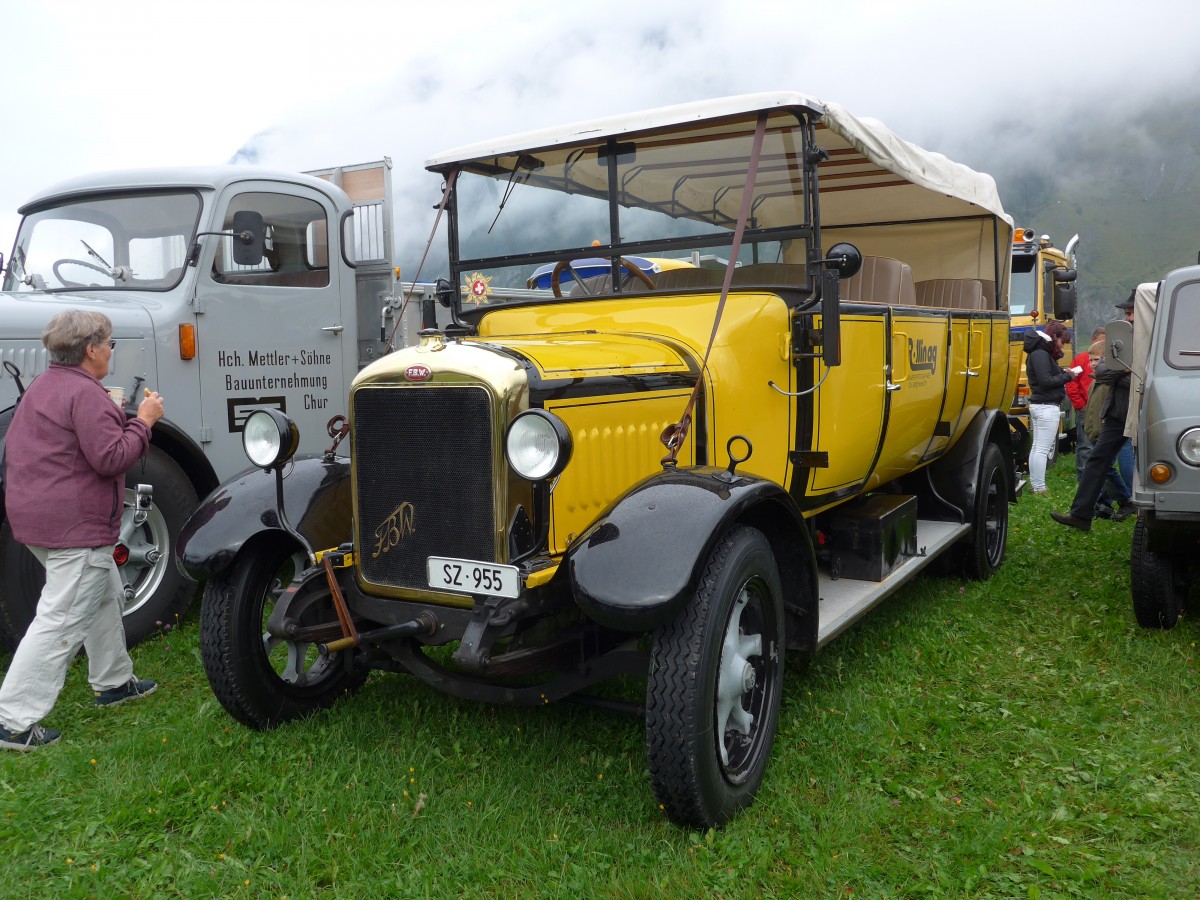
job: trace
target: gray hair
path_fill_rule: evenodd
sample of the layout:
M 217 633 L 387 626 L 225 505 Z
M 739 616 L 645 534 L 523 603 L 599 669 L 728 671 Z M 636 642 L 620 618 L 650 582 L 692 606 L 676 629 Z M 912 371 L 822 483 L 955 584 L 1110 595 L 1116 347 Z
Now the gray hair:
M 55 315 L 48 323 L 42 337 L 42 342 L 49 352 L 50 362 L 61 365 L 78 366 L 83 362 L 88 345 L 100 345 L 108 342 L 112 332 L 112 323 L 104 313 L 86 310 L 68 309 Z

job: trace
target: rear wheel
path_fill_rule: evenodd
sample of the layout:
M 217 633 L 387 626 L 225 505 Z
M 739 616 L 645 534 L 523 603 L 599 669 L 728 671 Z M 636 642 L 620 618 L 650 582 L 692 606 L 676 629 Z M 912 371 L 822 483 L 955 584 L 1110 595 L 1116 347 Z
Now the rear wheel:
M 1137 623 L 1144 628 L 1170 629 L 1175 626 L 1184 607 L 1187 591 L 1184 576 L 1186 561 L 1175 555 L 1159 553 L 1149 549 L 1149 526 L 1144 512 L 1139 512 L 1134 529 L 1131 547 L 1131 585 L 1133 606 Z
M 211 578 L 206 584 L 201 607 L 201 656 L 213 692 L 229 714 L 248 727 L 260 730 L 311 714 L 332 705 L 338 697 L 358 690 L 369 671 L 348 666 L 350 650 L 323 656 L 317 653 L 316 643 L 287 641 L 270 635 L 265 627 L 286 586 L 305 568 L 306 556 L 292 548 L 279 544 L 247 548 L 229 569 Z M 290 609 L 291 618 L 304 627 L 338 622 L 329 590 L 310 590 L 304 603 Z
M 972 513 L 972 533 L 958 545 L 956 552 L 963 571 L 968 577 L 978 580 L 990 578 L 1002 564 L 1006 550 L 1008 519 L 1008 480 L 1003 455 L 998 447 L 989 442 L 983 453 L 979 481 Z
M 777 729 L 784 660 L 783 606 L 780 578 L 769 544 L 759 531 L 739 525 L 726 534 L 710 555 L 696 595 L 675 618 L 655 631 L 647 689 L 646 730 L 650 773 L 655 794 L 668 816 L 679 824 L 701 828 L 719 827 L 751 803 L 762 781 Z
M 172 560 L 174 544 L 184 523 L 198 503 L 194 487 L 177 463 L 160 449 L 151 447 L 143 463 L 136 464 L 126 476 L 125 502 L 118 546 L 118 569 L 127 590 L 122 607 L 127 646 L 132 646 L 159 632 L 164 626 L 174 625 L 189 606 L 196 590 L 196 584 L 182 575 Z M 0 622 L 15 647 L 33 619 L 45 579 L 44 570 L 30 551 L 14 539 L 7 521 L 0 528 Z M 153 487 L 152 503 L 140 521 L 136 504 L 136 486 L 143 482 Z

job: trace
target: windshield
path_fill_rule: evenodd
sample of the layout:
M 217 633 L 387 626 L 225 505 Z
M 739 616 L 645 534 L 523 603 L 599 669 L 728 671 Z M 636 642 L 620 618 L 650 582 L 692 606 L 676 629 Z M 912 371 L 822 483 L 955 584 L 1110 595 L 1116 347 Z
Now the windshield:
M 553 299 L 556 286 L 562 296 L 647 290 L 662 272 L 675 269 L 724 268 L 741 205 L 752 146 L 754 119 L 720 123 L 708 121 L 691 129 L 681 126 L 667 134 L 501 155 L 467 162 L 457 178 L 455 193 L 455 275 L 466 309 L 519 299 Z M 803 127 L 794 114 L 780 112 L 769 117 L 739 263 L 804 263 L 807 229 L 803 157 Z M 614 284 L 611 261 L 618 256 L 626 259 Z
M 188 246 L 193 239 L 200 212 L 200 197 L 194 190 L 80 198 L 28 214 L 22 222 L 4 282 L 5 291 L 104 289 L 167 290 L 181 281 Z
M 1014 255 L 1013 260 L 1013 272 L 1010 285 L 1009 310 L 1012 316 L 1029 315 L 1037 310 L 1037 291 L 1036 270 L 1032 263 L 1036 262 L 1036 255 L 1025 257 Z

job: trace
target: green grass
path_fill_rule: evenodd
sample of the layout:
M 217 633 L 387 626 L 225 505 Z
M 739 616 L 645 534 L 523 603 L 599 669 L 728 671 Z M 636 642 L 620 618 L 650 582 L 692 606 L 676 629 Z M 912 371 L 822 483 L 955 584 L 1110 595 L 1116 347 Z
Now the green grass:
M 234 723 L 212 697 L 201 668 L 195 621 L 133 650 L 138 673 L 163 682 L 156 696 L 109 711 L 95 708 L 78 662 L 47 725 L 64 730 L 61 744 L 31 754 L 0 754 L 0 896 L 547 897 L 1195 897 L 1200 889 L 1200 714 L 1194 619 L 1166 633 L 1139 630 L 1130 611 L 1128 554 L 1132 523 L 1098 522 L 1089 536 L 1053 524 L 1046 512 L 1067 507 L 1075 483 L 1072 456 L 1051 471 L 1049 497 L 1025 496 L 1014 509 L 1006 566 L 986 584 L 927 578 L 907 588 L 820 654 L 805 671 L 791 659 L 774 757 L 756 804 L 721 832 L 696 833 L 675 828 L 657 808 L 648 783 L 641 721 L 568 703 L 530 710 L 489 707 L 445 698 L 408 677 L 375 674 L 357 696 L 304 723 L 256 734 Z

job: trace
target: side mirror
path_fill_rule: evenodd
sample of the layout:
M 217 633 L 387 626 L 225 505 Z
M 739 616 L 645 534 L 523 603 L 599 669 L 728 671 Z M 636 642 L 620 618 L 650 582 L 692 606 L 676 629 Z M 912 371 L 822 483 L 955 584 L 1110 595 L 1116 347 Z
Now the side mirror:
M 1063 320 L 1074 319 L 1077 300 L 1076 288 L 1077 270 L 1073 269 L 1055 269 L 1052 275 L 1054 283 L 1053 294 L 1053 312 L 1056 319 Z
M 830 248 L 827 258 L 823 260 L 824 264 L 837 271 L 841 278 L 847 278 L 852 277 L 860 271 L 863 261 L 862 254 L 854 244 L 844 242 L 836 244 Z
M 264 219 L 261 213 L 249 210 L 234 212 L 232 233 L 234 264 L 241 266 L 256 266 L 261 264 L 264 255 L 265 233 Z
M 1105 327 L 1105 338 L 1106 344 L 1105 363 L 1112 368 L 1132 371 L 1133 338 L 1133 324 L 1122 320 L 1109 322 Z

